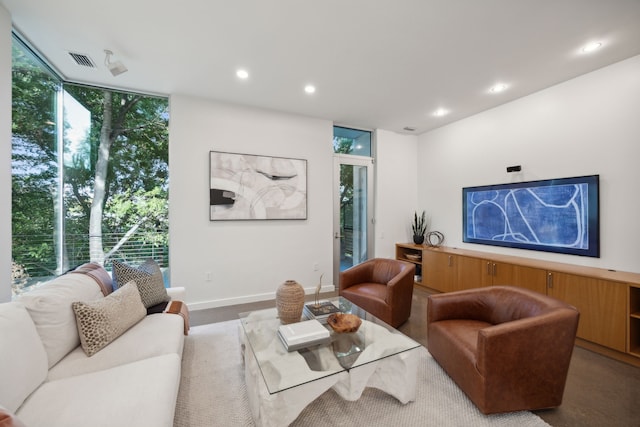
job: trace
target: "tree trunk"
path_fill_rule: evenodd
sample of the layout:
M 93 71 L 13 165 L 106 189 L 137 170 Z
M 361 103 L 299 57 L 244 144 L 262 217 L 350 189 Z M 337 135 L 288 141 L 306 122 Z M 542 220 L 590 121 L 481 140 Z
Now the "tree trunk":
M 89 245 L 90 261 L 103 265 L 105 257 L 102 236 L 102 225 L 103 211 L 106 193 L 106 188 L 109 158 L 112 141 L 111 131 L 112 127 L 112 93 L 109 91 L 104 91 L 103 112 L 103 116 L 97 162 L 95 168 L 94 191 L 90 212 L 89 229 Z
M 105 260 L 109 259 L 112 255 L 116 252 L 135 234 L 138 229 L 147 219 L 146 215 L 145 217 L 141 218 L 139 222 L 132 226 L 125 234 L 116 244 L 111 250 L 105 254 Z

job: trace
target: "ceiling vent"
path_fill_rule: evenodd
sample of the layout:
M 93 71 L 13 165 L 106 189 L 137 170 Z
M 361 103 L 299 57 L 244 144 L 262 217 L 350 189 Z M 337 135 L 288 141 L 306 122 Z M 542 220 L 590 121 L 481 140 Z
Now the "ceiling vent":
M 72 52 L 68 52 L 72 59 L 77 65 L 85 67 L 90 68 L 96 69 L 97 67 L 93 61 L 88 55 Z
M 412 132 L 416 131 L 416 128 L 411 127 L 407 126 L 402 129 L 408 132 Z

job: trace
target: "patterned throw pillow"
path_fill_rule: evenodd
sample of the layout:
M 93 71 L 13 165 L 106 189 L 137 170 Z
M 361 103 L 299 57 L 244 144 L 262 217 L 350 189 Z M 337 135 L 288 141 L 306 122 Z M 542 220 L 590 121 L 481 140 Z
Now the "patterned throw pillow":
M 142 302 L 138 291 L 135 282 L 131 282 L 100 300 L 88 302 L 73 302 L 72 307 L 75 314 L 81 345 L 87 355 L 91 356 L 113 341 L 146 316 L 146 310 Z
M 138 287 L 142 301 L 145 307 L 148 308 L 163 302 L 168 302 L 170 299 L 165 288 L 162 273 L 156 262 L 151 259 L 149 259 L 137 268 L 132 267 L 117 261 L 113 261 L 112 268 L 114 287 L 115 289 L 131 281 L 135 281 Z

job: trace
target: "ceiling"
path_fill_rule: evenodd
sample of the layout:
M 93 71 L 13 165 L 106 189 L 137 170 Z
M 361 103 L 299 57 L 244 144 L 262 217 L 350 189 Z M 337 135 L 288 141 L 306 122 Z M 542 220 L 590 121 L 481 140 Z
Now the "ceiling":
M 0 0 L 11 13 L 15 28 L 68 80 L 165 95 L 184 94 L 331 120 L 341 125 L 419 134 L 624 59 L 640 54 L 640 0 L 241 0 L 113 0 L 97 2 L 82 0 Z M 113 60 L 123 61 L 129 71 L 114 78 L 104 64 L 104 49 L 113 50 Z M 97 65 L 96 70 L 80 66 L 71 60 L 69 51 L 88 55 Z M 601 41 L 602 48 L 591 54 L 582 54 L 581 47 L 589 41 Z M 502 93 L 489 93 L 489 88 L 499 82 L 509 86 Z M 245 81 L 236 77 L 236 69 L 244 68 L 251 74 Z M 440 107 L 451 111 L 447 116 L 435 117 L 431 114 Z M 315 84 L 316 92 L 310 95 L 302 90 L 306 84 Z

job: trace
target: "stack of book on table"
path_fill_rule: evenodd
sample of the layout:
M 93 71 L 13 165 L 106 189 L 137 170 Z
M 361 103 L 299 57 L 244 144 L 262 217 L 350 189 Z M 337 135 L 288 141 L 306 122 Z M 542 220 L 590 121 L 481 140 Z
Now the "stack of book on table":
M 306 318 L 311 319 L 315 319 L 319 321 L 323 324 L 327 324 L 327 319 L 331 313 L 339 313 L 342 311 L 335 305 L 329 301 L 322 301 L 317 304 L 313 303 L 306 304 L 303 309 L 303 314 Z
M 329 330 L 325 327 L 316 319 L 279 326 L 277 334 L 287 351 L 293 351 L 311 346 L 330 342 L 330 335 Z

